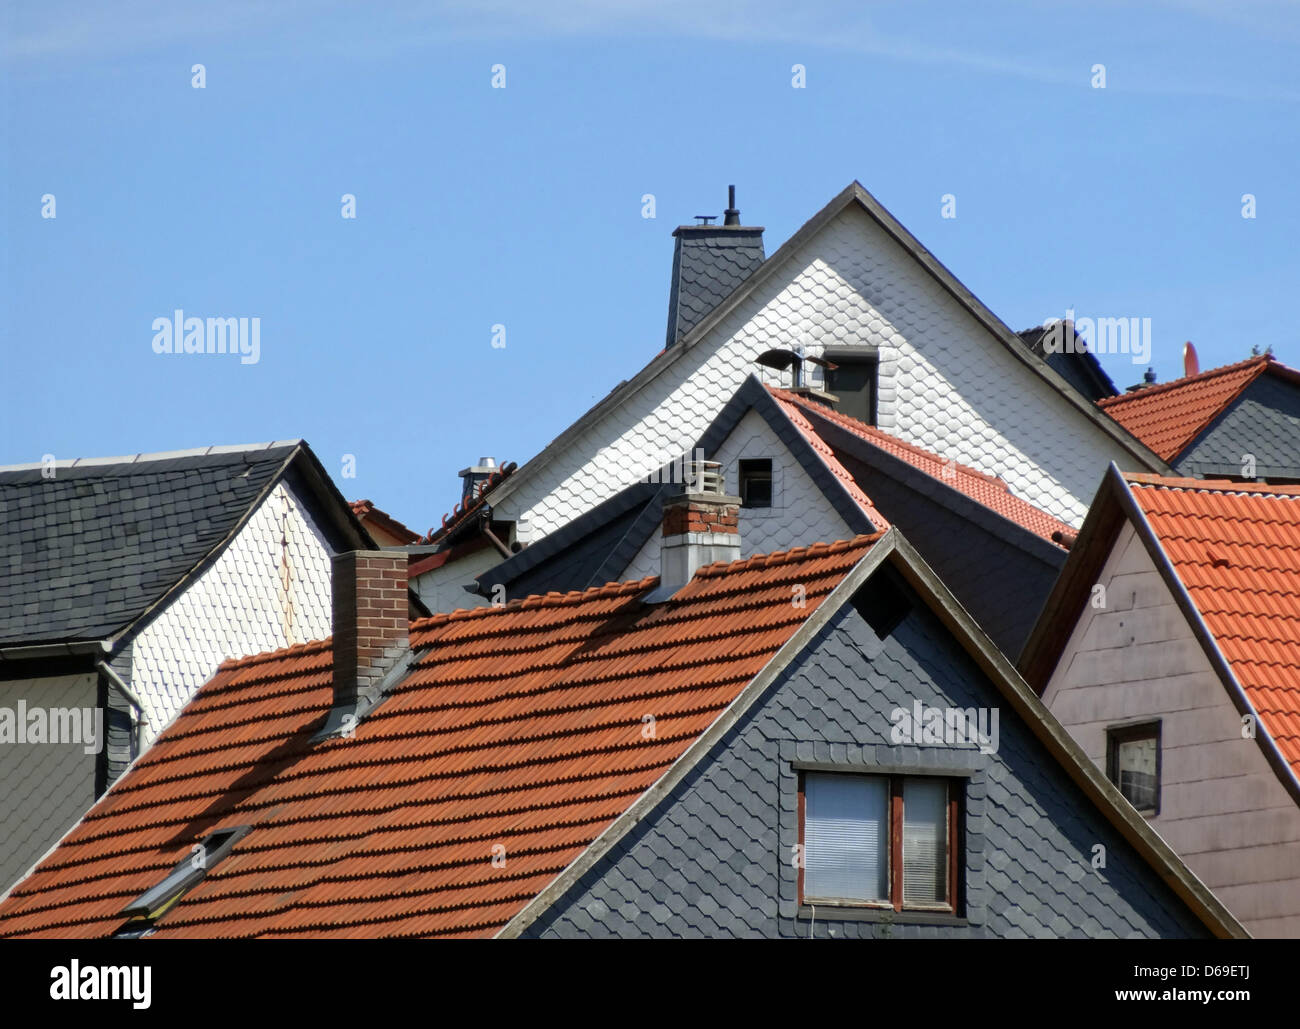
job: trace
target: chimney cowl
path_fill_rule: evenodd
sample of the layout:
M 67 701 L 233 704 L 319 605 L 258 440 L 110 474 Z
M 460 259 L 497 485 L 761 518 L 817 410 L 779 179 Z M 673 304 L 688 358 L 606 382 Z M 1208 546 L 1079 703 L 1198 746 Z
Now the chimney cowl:
M 716 462 L 688 462 L 679 492 L 664 503 L 660 552 L 660 584 L 644 599 L 648 603 L 658 603 L 671 598 L 690 582 L 699 568 L 719 561 L 728 562 L 738 560 L 742 554 L 739 521 L 741 498 L 724 493 L 721 466 Z

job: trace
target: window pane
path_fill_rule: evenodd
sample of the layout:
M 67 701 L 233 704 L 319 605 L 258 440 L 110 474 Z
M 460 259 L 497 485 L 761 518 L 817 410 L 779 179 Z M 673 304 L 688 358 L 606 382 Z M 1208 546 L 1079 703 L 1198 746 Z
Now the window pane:
M 903 798 L 903 900 L 905 905 L 938 905 L 947 903 L 948 843 L 948 786 L 945 780 L 909 779 L 904 781 Z
M 807 773 L 805 777 L 804 894 L 807 899 L 863 901 L 888 901 L 888 881 L 888 821 L 889 799 L 888 779 L 880 777 Z
M 1118 749 L 1118 785 L 1123 795 L 1139 810 L 1154 809 L 1156 801 L 1157 776 L 1156 772 L 1157 752 L 1155 737 L 1120 742 Z
M 855 360 L 849 357 L 837 357 L 828 350 L 826 355 L 828 360 L 838 364 L 838 368 L 828 373 L 828 390 L 840 398 L 836 409 L 840 412 L 863 421 L 870 422 L 873 395 L 875 391 L 877 375 L 877 366 L 875 360 Z

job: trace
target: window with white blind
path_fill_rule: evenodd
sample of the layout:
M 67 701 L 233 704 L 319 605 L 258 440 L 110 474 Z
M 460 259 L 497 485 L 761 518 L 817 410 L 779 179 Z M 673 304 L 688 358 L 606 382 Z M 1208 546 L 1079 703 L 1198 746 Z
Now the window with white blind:
M 935 777 L 868 775 L 805 771 L 801 776 L 800 811 L 801 847 L 800 902 L 875 907 L 886 909 L 955 912 L 959 786 L 952 780 Z

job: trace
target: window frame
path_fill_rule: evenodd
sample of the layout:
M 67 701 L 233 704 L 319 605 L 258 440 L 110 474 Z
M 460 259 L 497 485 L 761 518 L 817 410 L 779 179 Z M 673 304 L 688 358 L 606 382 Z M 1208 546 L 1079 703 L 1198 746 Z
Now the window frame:
M 963 897 L 961 869 L 964 856 L 962 824 L 963 820 L 965 779 L 948 775 L 923 775 L 886 772 L 838 771 L 798 768 L 796 811 L 800 860 L 797 866 L 796 900 L 799 906 L 825 907 L 901 914 L 961 916 Z M 888 825 L 889 829 L 887 874 L 890 897 L 888 902 L 833 900 L 810 898 L 805 893 L 806 780 L 808 775 L 839 775 L 887 779 L 889 787 Z M 903 833 L 903 786 L 907 779 L 944 782 L 947 787 L 947 869 L 946 892 L 948 899 L 944 904 L 905 904 L 903 897 L 904 880 L 902 855 Z
M 1146 817 L 1156 817 L 1160 814 L 1163 771 L 1162 766 L 1163 756 L 1161 719 L 1157 719 L 1107 727 L 1106 774 L 1108 779 L 1123 796 L 1119 778 L 1119 751 L 1122 744 L 1150 738 L 1154 739 L 1156 753 L 1154 803 L 1153 808 L 1139 808 L 1126 797 L 1123 798 L 1140 814 Z

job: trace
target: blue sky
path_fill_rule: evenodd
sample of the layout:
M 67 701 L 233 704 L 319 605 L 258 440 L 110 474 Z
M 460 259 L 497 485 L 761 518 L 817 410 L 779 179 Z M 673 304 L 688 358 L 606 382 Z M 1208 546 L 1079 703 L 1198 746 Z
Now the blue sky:
M 0 464 L 306 437 L 348 498 L 366 497 L 419 531 L 437 524 L 459 495 L 455 472 L 483 454 L 523 462 L 663 346 L 673 226 L 725 207 L 726 185 L 735 182 L 744 222 L 763 225 L 769 254 L 852 179 L 858 179 L 995 312 L 1017 330 L 1066 313 L 1151 317 L 1158 377 L 1179 375 L 1183 341 L 1196 341 L 1203 368 L 1242 359 L 1255 343 L 1300 366 L 1300 339 L 1286 304 L 1300 281 L 1298 153 L 1300 6 L 1292 2 L 816 3 L 641 0 L 405 4 L 124 2 L 104 4 L 12 1 L 0 13 L 4 59 L 0 77 L 4 370 Z M 260 317 L 261 360 L 155 354 L 152 322 L 180 308 L 188 315 Z M 1104 362 L 1121 388 L 1142 372 L 1119 355 Z M 940 218 L 942 194 L 957 196 L 957 219 Z M 340 217 L 342 194 L 356 195 L 357 219 Z M 1243 193 L 1257 196 L 1257 218 L 1241 218 Z M 506 65 L 506 89 L 491 89 L 492 65 Z M 640 217 L 645 192 L 656 195 L 657 219 Z M 806 66 L 806 89 L 790 88 L 793 64 Z M 1092 65 L 1106 65 L 1106 89 L 1091 88 Z M 193 64 L 205 65 L 206 88 L 191 88 Z M 41 218 L 43 195 L 54 194 L 57 218 Z M 356 479 L 340 478 L 346 454 L 356 455 Z M 507 327 L 505 348 L 490 345 L 496 323 Z

